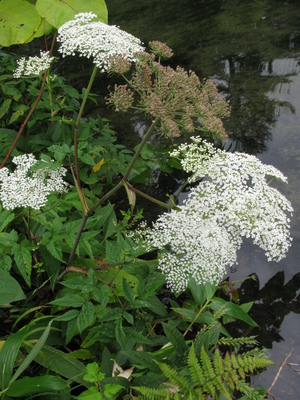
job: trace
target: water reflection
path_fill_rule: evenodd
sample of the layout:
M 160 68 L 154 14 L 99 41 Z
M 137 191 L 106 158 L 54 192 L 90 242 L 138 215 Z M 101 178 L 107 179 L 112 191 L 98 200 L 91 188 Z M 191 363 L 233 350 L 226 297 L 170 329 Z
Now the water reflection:
M 288 314 L 293 313 L 300 314 L 300 273 L 295 274 L 289 281 L 285 283 L 285 275 L 282 270 L 270 278 L 261 289 L 260 286 L 259 278 L 256 274 L 254 279 L 248 279 L 242 283 L 239 291 L 241 303 L 254 301 L 251 312 L 252 316 L 258 324 L 260 328 L 250 332 L 256 335 L 259 342 L 264 346 L 268 348 L 272 348 L 275 342 L 282 342 L 284 339 L 281 335 L 282 324 L 284 319 Z

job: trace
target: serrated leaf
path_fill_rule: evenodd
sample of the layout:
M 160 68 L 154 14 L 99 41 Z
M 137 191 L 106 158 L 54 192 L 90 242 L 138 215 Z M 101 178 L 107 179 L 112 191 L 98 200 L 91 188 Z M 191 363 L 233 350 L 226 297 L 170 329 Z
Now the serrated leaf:
M 92 303 L 91 302 L 87 302 L 85 303 L 84 303 L 80 312 L 77 318 L 77 326 L 80 333 L 84 330 L 90 325 L 93 320 L 94 316 L 94 307 Z
M 60 247 L 58 245 L 54 240 L 54 239 L 49 240 L 51 241 L 46 241 L 45 245 L 50 254 L 56 259 L 60 261 L 63 261 L 62 255 L 62 251 Z
M 25 239 L 26 240 L 23 240 L 21 244 L 16 242 L 13 246 L 12 250 L 17 267 L 22 276 L 30 288 L 31 284 L 31 280 L 32 258 L 31 251 L 33 247 L 31 243 Z
M 26 298 L 26 297 L 21 287 L 17 281 L 17 280 L 12 277 L 7 271 L 1 270 L 0 271 L 0 304 L 1 306 L 12 302 L 22 300 Z
M 9 272 L 12 266 L 12 258 L 9 256 L 5 254 L 0 254 L 0 269 L 4 271 Z
M 174 348 L 179 355 L 183 355 L 187 350 L 187 346 L 183 336 L 177 329 L 167 324 L 162 322 L 163 329 L 168 339 L 172 344 Z
M 103 398 L 102 394 L 99 391 L 97 387 L 93 386 L 87 390 L 80 394 L 77 398 L 79 400 L 102 400 Z
M 10 105 L 12 101 L 12 99 L 7 99 L 5 100 L 4 100 L 0 108 L 0 119 L 7 113 L 10 107 Z
M 86 369 L 86 374 L 84 375 L 84 379 L 87 381 L 92 383 L 97 382 L 103 380 L 105 376 L 104 374 L 100 372 L 99 366 L 97 362 L 95 362 L 87 364 Z
M 62 315 L 59 316 L 55 318 L 55 321 L 69 321 L 77 317 L 79 313 L 79 311 L 77 310 L 71 310 L 69 311 L 68 311 Z
M 49 303 L 51 304 L 61 306 L 70 307 L 68 306 L 75 307 L 81 307 L 86 301 L 83 297 L 77 294 L 72 294 L 74 295 L 66 295 L 57 299 L 56 299 Z
M 10 222 L 14 219 L 15 215 L 12 211 L 6 210 L 2 210 L 0 214 L 0 232 L 2 232 Z
M 126 343 L 126 336 L 122 325 L 122 321 L 123 320 L 119 319 L 116 321 L 115 330 L 116 339 L 119 344 L 121 348 L 121 349 L 125 349 Z
M 123 284 L 124 296 L 127 301 L 131 304 L 133 303 L 135 298 L 135 294 L 132 288 L 129 284 L 126 279 L 123 279 Z

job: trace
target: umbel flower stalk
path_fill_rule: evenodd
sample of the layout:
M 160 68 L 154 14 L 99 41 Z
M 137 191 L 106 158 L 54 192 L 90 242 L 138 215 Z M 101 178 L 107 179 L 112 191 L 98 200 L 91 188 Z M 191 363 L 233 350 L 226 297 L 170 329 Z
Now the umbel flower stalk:
M 166 276 L 167 284 L 172 291 L 179 292 L 185 290 L 191 277 L 198 283 L 219 283 L 226 273 L 227 268 L 237 263 L 237 251 L 241 246 L 244 238 L 252 238 L 253 242 L 265 251 L 268 261 L 279 261 L 285 257 L 292 241 L 290 234 L 290 217 L 293 211 L 292 205 L 279 191 L 268 184 L 269 177 L 287 183 L 286 177 L 278 170 L 272 166 L 261 163 L 255 156 L 239 153 L 229 153 L 214 149 L 212 145 L 194 137 L 194 143 L 182 145 L 170 154 L 175 157 L 181 157 L 181 163 L 184 171 L 193 173 L 189 180 L 190 183 L 201 182 L 192 188 L 186 201 L 179 207 L 180 211 L 174 209 L 161 215 L 147 234 L 148 245 L 160 250 L 159 267 Z

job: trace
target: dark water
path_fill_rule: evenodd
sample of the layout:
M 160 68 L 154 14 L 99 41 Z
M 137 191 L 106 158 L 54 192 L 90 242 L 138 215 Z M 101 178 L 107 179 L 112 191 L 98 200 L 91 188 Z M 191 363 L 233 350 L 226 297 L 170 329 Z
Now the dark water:
M 110 24 L 115 24 L 141 38 L 145 44 L 152 39 L 166 42 L 175 52 L 174 62 L 194 71 L 202 78 L 211 76 L 219 85 L 219 89 L 231 102 L 231 117 L 225 122 L 229 138 L 223 146 L 231 151 L 237 150 L 257 155 L 263 162 L 271 164 L 280 169 L 288 177 L 289 185 L 281 184 L 277 186 L 292 203 L 295 211 L 291 226 L 294 239 L 293 245 L 285 259 L 279 263 L 268 263 L 262 251 L 246 241 L 239 253 L 239 264 L 236 272 L 229 274 L 233 281 L 255 273 L 256 280 L 250 280 L 241 285 L 241 301 L 255 301 L 252 316 L 262 328 L 250 333 L 257 334 L 260 341 L 268 350 L 268 354 L 277 364 L 255 378 L 255 382 L 269 388 L 286 356 L 293 351 L 282 369 L 271 392 L 277 400 L 300 399 L 300 375 L 294 370 L 300 370 L 299 316 L 300 308 L 300 271 L 299 267 L 300 253 L 300 195 L 299 191 L 300 173 L 300 1 L 260 0 L 187 0 L 183 1 L 173 0 L 128 1 L 107 0 Z M 143 133 L 144 123 L 135 116 L 126 127 L 127 132 Z M 167 182 L 162 179 L 157 190 L 160 194 L 166 191 Z

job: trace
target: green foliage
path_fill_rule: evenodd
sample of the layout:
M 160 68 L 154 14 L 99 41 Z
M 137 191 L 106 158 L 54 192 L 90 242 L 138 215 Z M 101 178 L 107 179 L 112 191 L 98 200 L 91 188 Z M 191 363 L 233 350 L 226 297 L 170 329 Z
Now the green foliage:
M 55 194 L 50 195 L 46 206 L 39 210 L 20 209 L 0 211 L 0 293 L 1 317 L 10 324 L 1 334 L 3 342 L 0 352 L 0 398 L 30 398 L 37 395 L 46 399 L 101 399 L 134 398 L 134 391 L 142 393 L 145 398 L 201 398 L 207 395 L 215 397 L 220 393 L 227 399 L 236 390 L 251 396 L 255 393 L 248 385 L 246 377 L 271 364 L 256 349 L 244 353 L 241 348 L 257 346 L 253 337 L 231 338 L 228 327 L 237 321 L 251 327 L 258 327 L 248 313 L 252 304 L 235 304 L 220 298 L 217 285 L 198 285 L 191 279 L 188 291 L 175 297 L 166 287 L 164 275 L 157 268 L 157 255 L 131 238 L 128 232 L 136 230 L 144 212 L 136 207 L 140 195 L 164 207 L 176 207 L 173 197 L 171 205 L 155 199 L 133 186 L 152 182 L 158 171 L 169 174 L 179 165 L 169 157 L 170 147 L 164 144 L 145 144 L 157 127 L 157 119 L 151 125 L 142 142 L 132 150 L 120 145 L 106 118 L 82 116 L 84 102 L 97 102 L 97 97 L 87 90 L 78 91 L 58 75 L 48 73 L 45 79 L 13 79 L 12 72 L 16 66 L 16 56 L 1 51 L 0 78 L 0 156 L 4 161 L 11 148 L 11 156 L 32 152 L 40 161 L 31 169 L 64 167 L 68 169 L 66 179 L 70 185 L 68 193 L 59 197 Z M 104 21 L 108 20 L 104 1 L 50 0 L 26 1 L 16 0 L 1 0 L 0 5 L 0 34 L 3 46 L 27 42 L 58 27 L 77 12 L 93 11 Z M 8 18 L 12 21 L 11 35 L 1 35 Z M 228 345 L 234 351 L 223 353 L 217 349 Z M 23 121 L 32 110 L 31 117 L 24 126 Z M 13 168 L 9 157 L 6 166 Z
M 237 356 L 233 354 L 226 353 L 225 357 L 222 357 L 218 349 L 215 350 L 212 360 L 202 346 L 199 357 L 197 357 L 193 346 L 190 347 L 188 358 L 188 374 L 186 370 L 184 376 L 168 365 L 163 363 L 157 363 L 168 380 L 159 388 L 155 389 L 143 387 L 135 387 L 134 389 L 143 394 L 145 399 L 174 399 L 183 397 L 189 399 L 206 399 L 208 395 L 215 399 L 220 393 L 226 399 L 231 400 L 235 389 L 246 395 L 250 399 L 257 399 L 258 393 L 245 382 L 246 373 L 253 373 L 255 369 L 261 369 L 273 364 L 273 362 L 260 355 L 259 352 L 249 355 L 246 353 Z
M 10 46 L 14 44 L 20 44 L 27 43 L 45 34 L 49 34 L 53 28 L 58 28 L 69 20 L 73 19 L 74 15 L 81 12 L 94 12 L 102 22 L 107 22 L 107 9 L 104 0 L 92 0 L 87 3 L 80 0 L 69 0 L 62 2 L 58 0 L 39 0 L 33 3 L 28 1 L 20 0 L 2 0 L 0 3 L 0 12 L 1 16 L 0 23 L 0 46 Z

